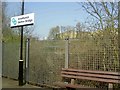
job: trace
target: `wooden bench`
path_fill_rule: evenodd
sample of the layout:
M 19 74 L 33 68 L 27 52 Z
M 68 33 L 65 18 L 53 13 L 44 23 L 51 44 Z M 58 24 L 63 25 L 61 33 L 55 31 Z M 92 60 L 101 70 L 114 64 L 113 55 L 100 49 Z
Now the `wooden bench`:
M 95 81 L 108 83 L 108 88 L 113 88 L 113 84 L 120 84 L 120 77 L 119 73 L 115 72 L 101 71 L 97 71 L 85 70 L 71 69 L 62 68 L 61 73 L 61 75 L 64 81 L 65 77 L 66 79 L 70 79 L 71 80 L 70 83 L 66 84 L 62 84 L 62 86 L 70 88 L 81 88 L 81 86 L 80 85 L 76 85 L 75 80 L 86 80 Z M 87 86 L 86 88 L 88 88 Z

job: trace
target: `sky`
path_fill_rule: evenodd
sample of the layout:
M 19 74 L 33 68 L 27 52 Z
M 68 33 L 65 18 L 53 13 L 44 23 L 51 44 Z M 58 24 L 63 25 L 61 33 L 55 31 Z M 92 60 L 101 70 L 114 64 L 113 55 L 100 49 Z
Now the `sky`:
M 87 17 L 88 17 L 88 15 L 83 9 L 80 4 L 79 4 L 76 2 L 25 2 L 25 11 L 24 9 L 25 14 L 31 13 L 35 13 L 35 21 L 33 35 L 39 36 L 41 38 L 47 37 L 51 28 L 57 26 L 65 26 L 69 25 L 71 26 L 75 26 L 77 22 L 85 22 Z M 8 10 L 7 12 L 10 17 L 18 15 L 20 15 L 20 13 L 21 3 L 19 2 L 9 2 L 7 6 L 7 10 Z

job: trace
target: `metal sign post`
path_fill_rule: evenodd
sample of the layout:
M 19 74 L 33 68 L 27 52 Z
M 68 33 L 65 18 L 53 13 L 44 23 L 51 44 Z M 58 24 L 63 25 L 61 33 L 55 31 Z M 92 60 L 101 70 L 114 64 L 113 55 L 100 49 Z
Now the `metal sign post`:
M 23 84 L 23 26 L 21 26 L 21 41 L 20 54 L 19 67 L 19 86 L 22 86 Z M 22 15 L 24 15 L 24 0 L 22 2 Z
M 23 26 L 32 25 L 34 24 L 34 13 L 29 14 L 25 14 L 24 16 L 24 0 L 22 0 L 22 12 L 20 16 L 16 16 L 11 18 L 11 28 L 16 27 L 21 27 L 21 41 L 20 50 L 20 54 L 19 67 L 19 78 L 18 76 L 19 82 L 19 86 L 22 86 L 23 84 Z

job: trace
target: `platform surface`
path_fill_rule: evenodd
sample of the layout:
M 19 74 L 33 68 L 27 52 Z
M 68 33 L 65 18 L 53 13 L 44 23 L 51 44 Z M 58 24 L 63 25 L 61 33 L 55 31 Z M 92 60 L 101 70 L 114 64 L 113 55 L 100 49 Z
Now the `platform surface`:
M 3 78 L 2 76 L 2 88 L 42 88 L 40 87 L 28 84 L 21 86 L 19 86 L 18 81 L 7 78 Z

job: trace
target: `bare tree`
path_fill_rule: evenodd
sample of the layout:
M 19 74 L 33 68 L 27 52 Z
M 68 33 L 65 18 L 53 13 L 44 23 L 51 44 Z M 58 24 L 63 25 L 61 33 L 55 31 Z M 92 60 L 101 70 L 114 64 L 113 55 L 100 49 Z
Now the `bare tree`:
M 86 28 L 84 24 L 79 22 L 76 24 L 77 36 L 75 37 L 80 38 L 81 35 L 84 30 L 85 32 L 85 28 Z
M 118 7 L 117 9 L 118 5 L 118 3 L 116 2 L 89 2 L 87 3 L 82 3 L 82 6 L 87 13 L 91 15 L 89 16 L 92 16 L 94 20 L 94 22 L 96 19 L 96 23 L 95 21 L 94 24 L 94 27 L 97 29 L 102 29 L 108 27 L 114 27 L 118 24 L 117 23 Z M 79 4 L 81 5 L 80 2 Z
M 59 26 L 57 26 L 52 28 L 51 29 L 49 33 L 48 38 L 49 39 L 56 39 L 57 37 L 56 38 L 57 34 L 61 33 L 60 32 L 60 30 Z

